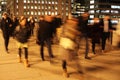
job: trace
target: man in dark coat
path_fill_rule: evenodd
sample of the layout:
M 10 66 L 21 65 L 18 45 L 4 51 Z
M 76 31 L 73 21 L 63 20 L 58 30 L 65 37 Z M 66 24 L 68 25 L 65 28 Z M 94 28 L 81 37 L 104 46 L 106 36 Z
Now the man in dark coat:
M 40 54 L 43 61 L 44 61 L 44 52 L 43 54 L 44 50 L 44 46 L 46 42 L 47 46 L 50 58 L 53 58 L 54 57 L 52 52 L 51 45 L 51 40 L 53 37 L 53 27 L 50 25 L 52 25 L 51 20 L 52 22 L 52 17 L 50 16 L 45 16 L 43 21 L 39 23 L 39 27 L 40 25 L 37 36 L 41 46 L 40 50 Z
M 110 32 L 115 29 L 112 27 L 112 24 L 109 16 L 107 15 L 106 14 L 102 20 L 101 18 L 100 24 L 102 27 L 102 52 L 104 52 L 106 44 L 106 40 L 110 37 Z
M 7 13 L 5 11 L 2 16 L 1 25 L 1 29 L 3 33 L 4 42 L 5 46 L 5 48 L 8 54 L 8 47 L 10 35 L 11 31 L 10 33 L 11 30 L 10 30 L 12 26 L 12 22 L 10 18 L 9 18 Z
M 81 39 L 85 38 L 85 44 L 86 42 L 85 49 L 85 59 L 90 59 L 90 57 L 88 57 L 88 52 L 89 50 L 88 45 L 89 47 L 88 42 L 88 36 L 89 32 L 88 23 L 88 16 L 89 16 L 88 12 L 86 12 L 82 14 L 83 15 L 78 17 L 79 22 L 78 27 L 79 25 L 79 31 L 81 32 L 80 41 L 81 43 Z

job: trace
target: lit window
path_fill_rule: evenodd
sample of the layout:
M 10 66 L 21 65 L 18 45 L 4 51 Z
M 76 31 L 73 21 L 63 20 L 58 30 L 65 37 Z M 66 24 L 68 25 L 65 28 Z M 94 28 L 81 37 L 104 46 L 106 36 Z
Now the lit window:
M 50 0 L 49 3 L 50 4 L 51 4 Z
M 57 0 L 55 3 L 56 4 L 58 4 Z
M 31 15 L 35 14 L 33 13 L 35 12 L 31 11 Z
M 66 10 L 68 10 L 68 7 L 66 7 Z
M 26 15 L 26 12 L 24 12 L 24 15 Z
M 37 12 L 34 12 L 35 15 L 37 15 Z
M 16 0 L 16 3 L 18 3 L 18 0 Z
M 31 6 L 31 9 L 33 9 L 33 6 Z
M 33 0 L 31 0 L 31 3 L 33 3 Z
M 94 4 L 94 0 L 91 0 L 90 3 L 90 4 Z
M 44 4 L 44 1 L 42 1 L 42 4 Z
M 24 3 L 26 3 L 26 0 L 24 0 Z
M 49 9 L 51 9 L 50 5 L 48 8 Z
M 49 10 L 48 15 L 51 15 L 51 12 Z
M 40 9 L 40 6 L 38 6 L 38 9 Z
M 44 9 L 44 6 L 42 6 L 42 9 Z
M 54 1 L 52 1 L 52 4 L 54 4 Z
M 28 3 L 30 3 L 30 0 L 28 0 Z
M 90 5 L 90 8 L 94 8 L 94 5 Z
M 58 7 L 55 7 L 55 10 L 58 10 Z
M 24 9 L 26 9 L 26 6 L 24 6 Z
M 18 10 L 18 5 L 16 7 Z
M 38 16 L 39 15 L 42 13 L 38 12 Z
M 44 15 L 44 12 L 42 12 L 42 15 Z
M 45 15 L 47 15 L 47 11 L 45 11 Z
M 18 15 L 18 12 L 15 13 Z
M 36 3 L 38 2 L 35 0 L 35 4 Z
M 59 12 L 55 12 L 55 15 L 59 14 L 57 13 Z
M 54 13 L 53 11 L 51 15 L 54 15 Z
M 35 9 L 37 9 L 37 6 L 35 6 Z
M 90 18 L 94 18 L 94 15 L 90 15 Z
M 90 13 L 94 13 L 94 10 L 91 10 Z
M 37 2 L 40 3 L 40 1 Z
M 29 13 L 31 12 L 27 12 L 27 15 L 31 14 Z

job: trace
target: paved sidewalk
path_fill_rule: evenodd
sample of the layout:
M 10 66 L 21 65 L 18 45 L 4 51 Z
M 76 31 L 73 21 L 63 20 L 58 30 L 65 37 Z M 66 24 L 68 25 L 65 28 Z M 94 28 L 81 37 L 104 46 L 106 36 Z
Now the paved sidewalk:
M 17 49 L 15 44 L 15 40 L 11 38 L 10 40 L 9 49 L 10 53 L 9 54 L 5 53 L 3 43 L 4 42 L 0 41 L 0 80 L 120 80 L 120 50 L 113 50 L 103 54 L 98 53 L 97 55 L 90 53 L 90 55 L 92 58 L 92 60 L 85 60 L 84 58 L 84 54 L 80 54 L 79 59 L 77 63 L 81 64 L 80 68 L 83 70 L 84 70 L 84 74 L 78 74 L 74 67 L 73 68 L 75 62 L 73 61 L 72 60 L 69 64 L 68 71 L 70 75 L 69 79 L 62 76 L 62 71 L 60 57 L 59 58 L 60 53 L 58 53 L 58 45 L 53 45 L 53 51 L 55 56 L 57 56 L 54 59 L 54 63 L 52 64 L 50 64 L 49 59 L 47 52 L 47 48 L 45 51 L 45 56 L 46 61 L 41 61 L 39 53 L 39 46 L 35 44 L 35 40 L 33 39 L 30 40 L 29 55 L 30 66 L 29 68 L 25 68 L 23 64 L 24 63 L 17 63 Z M 0 40 L 2 40 L 1 38 L 1 34 L 0 36 Z

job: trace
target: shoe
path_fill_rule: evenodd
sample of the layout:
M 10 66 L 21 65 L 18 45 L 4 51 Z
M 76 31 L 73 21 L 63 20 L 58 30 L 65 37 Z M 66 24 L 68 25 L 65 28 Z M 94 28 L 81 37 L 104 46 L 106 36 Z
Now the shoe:
M 93 53 L 94 54 L 96 54 L 94 50 Z
M 105 53 L 104 49 L 103 51 L 102 49 L 102 53 Z
M 18 63 L 22 63 L 22 62 L 21 58 L 18 58 Z
M 29 63 L 28 65 L 28 60 L 26 58 L 24 62 L 25 67 L 30 67 Z
M 87 56 L 86 55 L 85 59 L 91 60 L 91 58 Z
M 64 69 L 63 72 L 63 76 L 67 78 L 69 77 L 69 76 L 66 69 Z

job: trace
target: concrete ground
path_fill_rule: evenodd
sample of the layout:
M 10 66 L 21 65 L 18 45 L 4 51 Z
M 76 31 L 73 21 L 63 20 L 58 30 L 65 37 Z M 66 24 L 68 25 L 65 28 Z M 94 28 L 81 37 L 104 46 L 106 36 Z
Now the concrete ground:
M 18 63 L 17 60 L 17 49 L 15 41 L 12 37 L 10 40 L 9 49 L 9 54 L 6 53 L 4 49 L 4 46 L 2 36 L 0 32 L 0 80 L 120 80 L 120 50 L 118 49 L 113 49 L 109 50 L 105 53 L 101 54 L 102 53 L 98 51 L 96 55 L 90 52 L 89 56 L 93 59 L 89 60 L 84 59 L 84 55 L 82 50 L 79 51 L 80 54 L 79 55 L 76 61 L 70 61 L 68 64 L 68 68 L 69 78 L 65 78 L 62 74 L 61 62 L 60 58 L 60 53 L 58 52 L 59 46 L 57 45 L 53 45 L 53 52 L 56 57 L 53 59 L 53 63 L 51 63 L 50 64 L 47 50 L 45 47 L 45 60 L 47 61 L 41 61 L 41 59 L 39 53 L 39 47 L 36 43 L 35 45 L 35 38 L 31 38 L 30 40 L 29 49 L 29 60 L 30 66 L 29 68 L 25 68 L 23 64 L 24 63 Z M 83 74 L 80 74 L 77 72 L 75 64 L 80 64 L 79 69 L 83 70 Z M 24 59 L 24 56 L 23 57 Z

